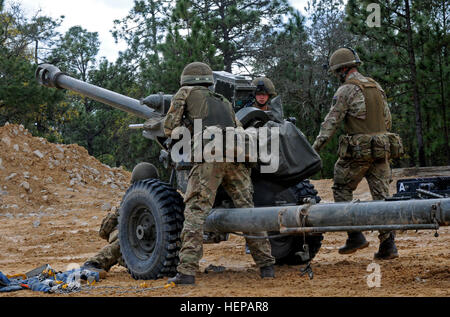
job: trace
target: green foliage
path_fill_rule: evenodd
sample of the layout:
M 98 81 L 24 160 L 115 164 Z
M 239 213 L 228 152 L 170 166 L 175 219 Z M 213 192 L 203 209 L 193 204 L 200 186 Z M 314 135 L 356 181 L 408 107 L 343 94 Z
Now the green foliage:
M 19 6 L 13 5 L 6 11 L 2 3 L 2 10 L 0 13 L 0 126 L 7 122 L 21 124 L 35 134 L 58 139 L 60 134 L 54 128 L 64 115 L 66 108 L 58 106 L 63 98 L 63 93 L 55 90 L 51 91 L 39 85 L 34 78 L 35 67 L 32 63 L 35 57 L 28 45 L 46 37 L 52 37 L 54 33 L 49 31 L 44 31 L 45 27 L 55 26 L 59 23 L 47 17 L 36 15 L 30 22 L 25 18 Z
M 10 56 L 8 50 L 0 46 L 0 126 L 6 122 L 22 124 L 32 131 L 38 131 L 42 133 L 48 132 L 51 128 L 52 124 L 56 122 L 63 113 L 62 109 L 56 105 L 62 100 L 63 93 L 55 90 L 50 91 L 39 85 L 34 79 L 35 66 L 20 56 Z
M 120 39 L 125 41 L 128 46 L 127 50 L 122 54 L 122 58 L 136 67 L 140 66 L 144 69 L 150 60 L 154 62 L 154 57 L 158 52 L 158 46 L 163 40 L 164 34 L 167 29 L 168 20 L 170 16 L 169 12 L 172 10 L 172 3 L 165 1 L 143 0 L 134 0 L 134 6 L 126 17 L 120 20 L 115 20 L 112 34 L 116 41 Z
M 64 36 L 61 36 L 57 45 L 58 49 L 54 50 L 52 57 L 55 61 L 53 63 L 58 65 L 62 70 L 84 81 L 87 81 L 89 72 L 95 68 L 96 64 L 96 57 L 98 53 L 100 45 L 97 32 L 89 32 L 85 29 L 79 26 L 74 26 L 67 31 Z
M 446 1 L 437 0 L 414 1 L 408 0 L 388 2 L 382 1 L 363 1 L 349 0 L 347 6 L 347 18 L 352 32 L 361 35 L 362 39 L 357 49 L 365 63 L 365 70 L 385 87 L 394 117 L 393 130 L 400 133 L 404 141 L 408 146 L 408 165 L 414 165 L 418 163 L 423 166 L 427 164 L 437 165 L 448 164 L 450 151 L 448 132 L 448 118 L 446 102 L 448 98 L 448 90 L 444 87 L 449 87 L 448 74 L 448 31 L 446 27 Z M 366 10 L 367 5 L 374 2 L 379 3 L 381 10 L 381 28 L 369 28 L 365 22 L 368 14 Z
M 178 0 L 176 4 L 185 3 L 184 6 L 190 5 L 195 13 L 206 25 L 213 32 L 214 38 L 213 44 L 221 53 L 224 60 L 225 71 L 232 72 L 233 68 L 233 64 L 241 65 L 245 58 L 253 56 L 259 49 L 259 39 L 267 32 L 280 25 L 285 14 L 289 13 L 291 10 L 287 0 L 262 0 L 258 1 L 248 0 L 223 0 L 215 1 L 193 0 L 189 1 L 183 0 Z
M 158 75 L 159 79 L 158 84 L 167 91 L 176 92 L 180 86 L 180 77 L 183 70 L 186 65 L 192 62 L 198 61 L 207 63 L 213 69 L 218 70 L 223 69 L 222 57 L 218 56 L 216 48 L 213 44 L 214 38 L 211 30 L 197 18 L 190 9 L 189 1 L 178 1 L 172 16 L 173 27 L 169 27 L 165 42 L 159 46 L 163 56 Z M 186 35 L 181 35 L 181 32 L 186 33 Z

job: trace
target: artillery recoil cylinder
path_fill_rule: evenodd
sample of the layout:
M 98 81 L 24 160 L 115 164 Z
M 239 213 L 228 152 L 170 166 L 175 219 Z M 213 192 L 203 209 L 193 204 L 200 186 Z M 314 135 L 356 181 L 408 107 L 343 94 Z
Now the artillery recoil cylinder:
M 448 226 L 450 222 L 450 198 L 439 199 L 398 201 L 379 201 L 305 205 L 251 208 L 214 209 L 207 218 L 205 224 L 205 231 L 212 232 L 249 232 L 278 231 L 286 233 L 349 231 L 354 230 L 360 231 L 381 230 L 413 230 L 436 229 L 440 226 Z

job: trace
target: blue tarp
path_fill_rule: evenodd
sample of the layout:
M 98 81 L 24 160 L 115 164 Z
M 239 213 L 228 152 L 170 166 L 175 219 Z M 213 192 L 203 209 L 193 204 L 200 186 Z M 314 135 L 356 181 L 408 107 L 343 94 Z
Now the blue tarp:
M 98 272 L 82 269 L 80 268 L 64 272 L 56 273 L 51 276 L 43 273 L 37 276 L 26 279 L 18 278 L 9 278 L 0 271 L 0 292 L 11 292 L 26 289 L 30 289 L 34 291 L 49 293 L 60 291 L 69 292 L 78 290 L 81 286 L 81 280 L 89 280 L 98 282 L 100 278 Z

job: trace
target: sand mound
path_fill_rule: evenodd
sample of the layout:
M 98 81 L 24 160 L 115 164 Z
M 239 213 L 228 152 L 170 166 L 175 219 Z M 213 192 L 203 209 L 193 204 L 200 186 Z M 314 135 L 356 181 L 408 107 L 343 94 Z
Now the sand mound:
M 88 189 L 93 190 L 109 188 L 113 191 L 126 189 L 129 183 L 130 173 L 121 168 L 112 168 L 103 164 L 93 157 L 89 155 L 86 149 L 78 145 L 73 144 L 69 145 L 53 144 L 43 138 L 35 137 L 21 125 L 7 124 L 0 128 L 0 209 L 6 209 L 13 214 L 15 209 L 23 212 L 29 210 L 41 209 L 49 205 L 64 201 L 65 197 L 61 197 L 61 192 L 77 192 Z

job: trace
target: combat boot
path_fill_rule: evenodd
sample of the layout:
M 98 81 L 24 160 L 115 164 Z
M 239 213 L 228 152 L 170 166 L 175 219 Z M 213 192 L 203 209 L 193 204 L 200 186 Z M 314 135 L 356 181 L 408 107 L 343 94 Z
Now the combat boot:
M 379 260 L 386 260 L 393 259 L 399 257 L 398 251 L 394 241 L 395 236 L 391 233 L 389 237 L 385 240 L 381 242 L 379 248 L 378 252 L 374 254 L 374 259 Z
M 106 270 L 101 267 L 98 263 L 90 261 L 86 261 L 81 267 L 82 270 L 87 270 L 99 273 L 100 280 L 106 278 L 107 272 Z
M 188 275 L 180 273 L 177 273 L 175 277 L 168 279 L 168 284 L 175 283 L 173 284 L 180 285 L 194 285 L 195 283 L 195 276 L 193 275 Z
M 275 266 L 271 265 L 269 266 L 261 267 L 260 270 L 260 274 L 261 278 L 275 278 L 274 267 Z
M 349 232 L 348 234 L 348 238 L 345 245 L 339 249 L 339 253 L 342 254 L 351 254 L 357 251 L 358 250 L 363 249 L 369 246 L 369 242 L 366 239 L 362 232 Z

